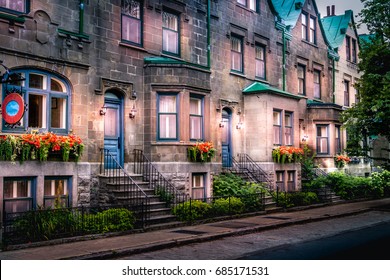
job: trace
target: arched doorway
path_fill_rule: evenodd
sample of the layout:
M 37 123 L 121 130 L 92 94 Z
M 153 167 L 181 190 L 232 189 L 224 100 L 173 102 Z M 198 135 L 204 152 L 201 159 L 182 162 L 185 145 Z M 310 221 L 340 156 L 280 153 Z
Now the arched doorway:
M 222 166 L 225 167 L 231 167 L 232 165 L 232 153 L 231 132 L 231 117 L 232 113 L 230 109 L 226 108 L 225 107 L 222 111 L 222 123 L 221 127 L 222 131 L 221 133 L 222 151 Z
M 112 92 L 105 92 L 105 101 L 104 106 L 106 109 L 104 120 L 104 148 L 110 152 L 110 153 L 122 167 L 124 162 L 123 135 L 123 101 L 122 97 Z

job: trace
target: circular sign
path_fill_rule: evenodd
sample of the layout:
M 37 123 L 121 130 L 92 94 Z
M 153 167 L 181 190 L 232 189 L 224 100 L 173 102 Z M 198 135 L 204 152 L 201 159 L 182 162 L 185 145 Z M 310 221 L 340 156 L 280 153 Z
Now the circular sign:
M 10 124 L 14 124 L 20 121 L 24 114 L 24 102 L 22 97 L 17 93 L 12 93 L 8 95 L 4 98 L 3 105 L 3 110 L 2 112 L 4 121 Z

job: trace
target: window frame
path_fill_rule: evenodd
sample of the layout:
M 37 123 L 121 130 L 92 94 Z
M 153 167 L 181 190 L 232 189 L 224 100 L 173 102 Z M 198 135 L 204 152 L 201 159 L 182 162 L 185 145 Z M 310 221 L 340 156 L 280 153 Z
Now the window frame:
M 144 21 L 143 16 L 143 1 L 141 0 L 130 0 L 139 3 L 139 18 L 133 16 L 129 14 L 124 13 L 123 10 L 123 1 L 121 4 L 121 40 L 122 42 L 134 45 L 141 47 L 143 46 L 143 25 Z M 138 28 L 139 36 L 139 42 L 124 38 L 123 30 L 124 28 L 124 18 L 129 18 L 132 22 L 133 20 L 139 24 Z
M 317 43 L 317 34 L 316 21 L 316 17 L 314 17 L 310 15 L 309 18 L 309 32 L 308 37 L 309 35 L 308 41 L 313 44 L 316 45 Z M 312 23 L 313 20 L 313 25 Z
M 297 67 L 298 86 L 298 94 L 305 96 L 306 94 L 306 65 L 302 64 L 298 64 Z M 299 75 L 299 71 L 300 67 L 302 69 L 303 77 L 300 77 Z M 302 83 L 302 87 L 301 89 L 301 85 Z
M 288 170 L 287 173 L 286 183 L 287 185 L 287 191 L 294 191 L 296 187 L 296 174 L 295 170 Z M 291 179 L 293 180 L 290 180 Z
M 157 93 L 157 140 L 160 141 L 177 141 L 179 138 L 179 119 L 178 121 L 179 113 L 179 94 L 175 92 L 159 92 L 161 93 Z M 164 115 L 174 115 L 175 117 L 175 137 L 162 137 L 160 136 L 161 132 L 161 128 L 160 117 L 160 116 Z M 175 96 L 175 101 L 176 103 L 174 107 L 175 107 L 175 112 L 160 112 L 160 100 L 162 96 Z
M 189 113 L 190 111 L 189 118 L 189 131 L 190 141 L 193 141 L 204 140 L 204 98 L 205 97 L 194 94 L 190 94 L 190 108 Z M 200 137 L 198 138 L 194 138 L 192 132 L 192 124 L 191 117 L 195 117 L 201 119 L 199 120 L 200 126 L 200 132 L 199 130 Z M 191 100 L 198 100 L 200 103 L 200 115 L 198 114 L 192 114 L 191 111 Z
M 24 114 L 20 121 L 20 125 L 10 128 L 5 125 L 4 118 L 2 124 L 2 128 L 4 132 L 14 132 L 23 133 L 29 129 L 37 129 L 41 132 L 49 131 L 54 133 L 66 135 L 69 133 L 70 126 L 71 104 L 71 90 L 69 84 L 65 79 L 51 72 L 34 69 L 19 69 L 14 71 L 10 71 L 10 75 L 18 73 L 26 79 L 18 84 L 9 84 L 3 86 L 3 101 L 7 92 L 17 91 L 22 92 L 22 96 L 26 105 L 29 109 Z M 30 126 L 29 114 L 30 114 L 33 107 L 30 104 L 32 96 L 39 96 L 42 100 L 40 112 L 42 115 L 42 127 L 34 127 Z M 53 117 L 53 111 L 59 106 L 58 99 L 63 99 L 66 108 L 59 112 L 63 119 L 62 120 L 63 124 L 62 127 L 54 127 L 52 123 Z M 33 85 L 31 77 L 34 75 L 42 77 L 42 88 Z M 63 87 L 63 91 L 52 90 L 52 82 L 60 83 Z M 58 103 L 53 103 L 55 98 Z
M 351 55 L 352 61 L 353 63 L 357 63 L 357 40 L 353 38 L 352 37 L 351 47 L 352 57 Z
M 193 199 L 197 199 L 204 200 L 207 196 L 206 187 L 206 179 L 207 173 L 192 173 L 191 188 L 191 198 Z M 202 193 L 202 197 L 195 197 L 195 196 L 194 192 L 200 190 L 204 193 Z M 196 177 L 200 177 L 201 186 L 196 186 L 195 183 Z
M 313 85 L 314 83 L 313 92 L 313 97 L 317 99 L 321 99 L 321 71 L 316 69 L 314 69 L 313 72 Z M 316 75 L 318 75 L 318 83 L 316 80 Z M 317 89 L 319 90 L 316 90 Z
M 231 61 L 231 71 L 237 73 L 244 73 L 244 49 L 243 51 L 244 46 L 243 41 L 243 37 L 232 33 L 230 41 L 231 45 L 230 51 L 231 49 L 231 57 L 230 55 Z M 239 54 L 236 56 L 240 58 L 240 69 L 236 69 L 234 68 L 235 64 L 234 54 Z M 233 40 L 237 40 L 240 50 L 233 50 Z
M 66 186 L 64 190 L 66 189 L 66 194 L 62 194 L 60 195 L 61 199 L 65 199 L 65 204 L 67 204 L 62 206 L 65 207 L 71 207 L 72 203 L 72 183 L 71 176 L 45 176 L 44 180 L 43 199 L 43 206 L 46 208 L 51 207 L 51 205 L 46 206 L 46 201 L 55 201 L 57 195 L 56 194 L 48 195 L 45 194 L 45 186 L 46 181 L 49 181 L 62 180 L 66 182 Z
M 329 155 L 329 125 L 327 124 L 317 124 L 316 127 L 316 153 L 319 155 Z M 318 133 L 318 129 L 320 128 L 326 128 L 326 136 L 319 136 Z M 322 144 L 324 138 L 326 141 L 326 151 L 322 151 L 324 150 L 320 147 Z
M 31 3 L 31 0 L 23 0 L 24 4 L 24 10 L 22 11 L 20 11 L 13 9 L 1 6 L 0 7 L 0 11 L 3 11 L 9 13 L 18 15 L 27 14 L 30 12 Z M 12 2 L 10 1 L 14 2 L 16 0 L 7 0 L 9 1 L 8 3 Z
M 284 137 L 284 142 L 283 144 L 287 146 L 293 146 L 294 144 L 294 131 L 293 127 L 294 121 L 294 116 L 293 112 L 285 111 L 284 114 L 284 132 L 283 130 Z M 291 124 L 288 125 L 286 120 L 287 119 L 285 118 L 289 116 Z M 289 137 L 288 135 L 287 132 L 290 128 L 291 132 Z M 290 138 L 290 141 L 286 141 L 289 139 L 287 138 Z M 291 143 L 288 143 L 289 142 Z
M 335 152 L 336 154 L 340 154 L 342 152 L 341 143 L 341 126 L 339 125 L 335 125 Z
M 345 45 L 346 51 L 346 59 L 347 61 L 351 61 L 351 37 L 347 35 L 346 36 L 345 38 L 346 42 L 346 47 Z
M 255 77 L 264 80 L 266 80 L 267 77 L 266 72 L 266 46 L 258 43 L 256 43 L 255 46 Z M 258 73 L 258 62 L 262 64 L 262 66 L 263 76 L 259 76 Z M 263 57 L 261 58 L 257 57 L 257 50 L 258 48 L 262 49 L 262 51 Z
M 162 52 L 166 54 L 173 55 L 173 56 L 180 57 L 181 50 L 180 45 L 181 45 L 180 36 L 180 14 L 176 12 L 170 10 L 164 9 L 161 14 L 162 14 Z M 177 34 L 176 39 L 176 44 L 177 52 L 173 52 L 165 49 L 165 41 L 166 43 L 165 36 L 165 32 L 173 32 Z M 168 14 L 175 17 L 176 19 L 177 30 L 172 29 L 164 26 L 164 14 Z M 169 41 L 168 43 L 168 48 L 169 46 Z
M 273 145 L 279 146 L 282 145 L 282 110 L 273 109 Z M 278 115 L 277 119 L 279 120 L 279 124 L 276 124 L 275 121 L 275 114 L 279 114 Z M 278 144 L 275 138 L 277 134 L 279 139 Z
M 285 188 L 285 171 L 283 170 L 278 170 L 276 171 L 275 172 L 275 183 L 277 190 L 282 190 L 282 192 Z
M 36 209 L 36 177 L 27 176 L 25 177 L 4 177 L 3 182 L 3 206 L 4 214 L 7 213 L 12 213 L 23 212 L 31 210 Z M 27 186 L 29 192 L 29 196 L 20 196 L 14 197 L 14 196 L 10 198 L 6 197 L 4 192 L 5 188 L 6 182 L 13 182 L 12 191 L 14 195 L 16 191 L 18 190 L 14 191 L 15 183 L 19 181 L 23 181 L 30 185 L 31 186 Z M 28 201 L 29 203 L 28 209 L 24 211 L 16 211 L 6 212 L 7 205 L 7 202 L 16 202 L 18 201 Z
M 252 11 L 257 12 L 259 11 L 259 0 L 239 0 L 235 1 L 240 5 L 243 6 L 248 9 Z M 255 6 L 253 7 L 252 8 L 252 3 Z
M 301 37 L 303 40 L 308 41 L 308 24 L 309 26 L 308 18 L 308 14 L 302 12 L 301 15 L 301 27 L 302 25 L 301 32 Z
M 344 106 L 350 106 L 350 81 L 348 80 L 344 80 Z

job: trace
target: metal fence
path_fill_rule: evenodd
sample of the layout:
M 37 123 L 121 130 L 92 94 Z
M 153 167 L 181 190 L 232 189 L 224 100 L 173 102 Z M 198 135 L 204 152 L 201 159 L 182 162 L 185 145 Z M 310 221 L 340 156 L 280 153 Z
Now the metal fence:
M 28 243 L 93 234 L 124 231 L 144 227 L 147 217 L 146 205 L 141 204 L 136 206 L 129 206 L 123 205 L 99 207 L 83 207 L 50 209 L 41 209 L 24 212 L 10 213 L 5 213 L 3 223 L 3 245 L 8 245 Z

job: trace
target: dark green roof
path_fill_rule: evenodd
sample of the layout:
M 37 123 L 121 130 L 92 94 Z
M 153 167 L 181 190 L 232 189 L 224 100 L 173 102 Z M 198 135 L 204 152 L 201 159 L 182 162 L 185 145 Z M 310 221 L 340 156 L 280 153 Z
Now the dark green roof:
M 328 16 L 321 19 L 322 25 L 327 39 L 329 43 L 331 48 L 334 49 L 338 48 L 342 45 L 348 29 L 351 23 L 354 27 L 353 14 L 352 10 L 348 10 L 342 15 Z M 356 29 L 353 30 L 356 32 Z
M 147 64 L 151 63 L 156 64 L 183 64 L 187 63 L 185 61 L 177 60 L 172 58 L 162 57 L 145 57 L 144 60 L 145 63 Z
M 269 93 L 279 95 L 286 97 L 295 99 L 299 99 L 303 98 L 303 97 L 287 92 L 271 86 L 270 85 L 258 82 L 254 82 L 242 90 L 244 94 L 259 93 Z

